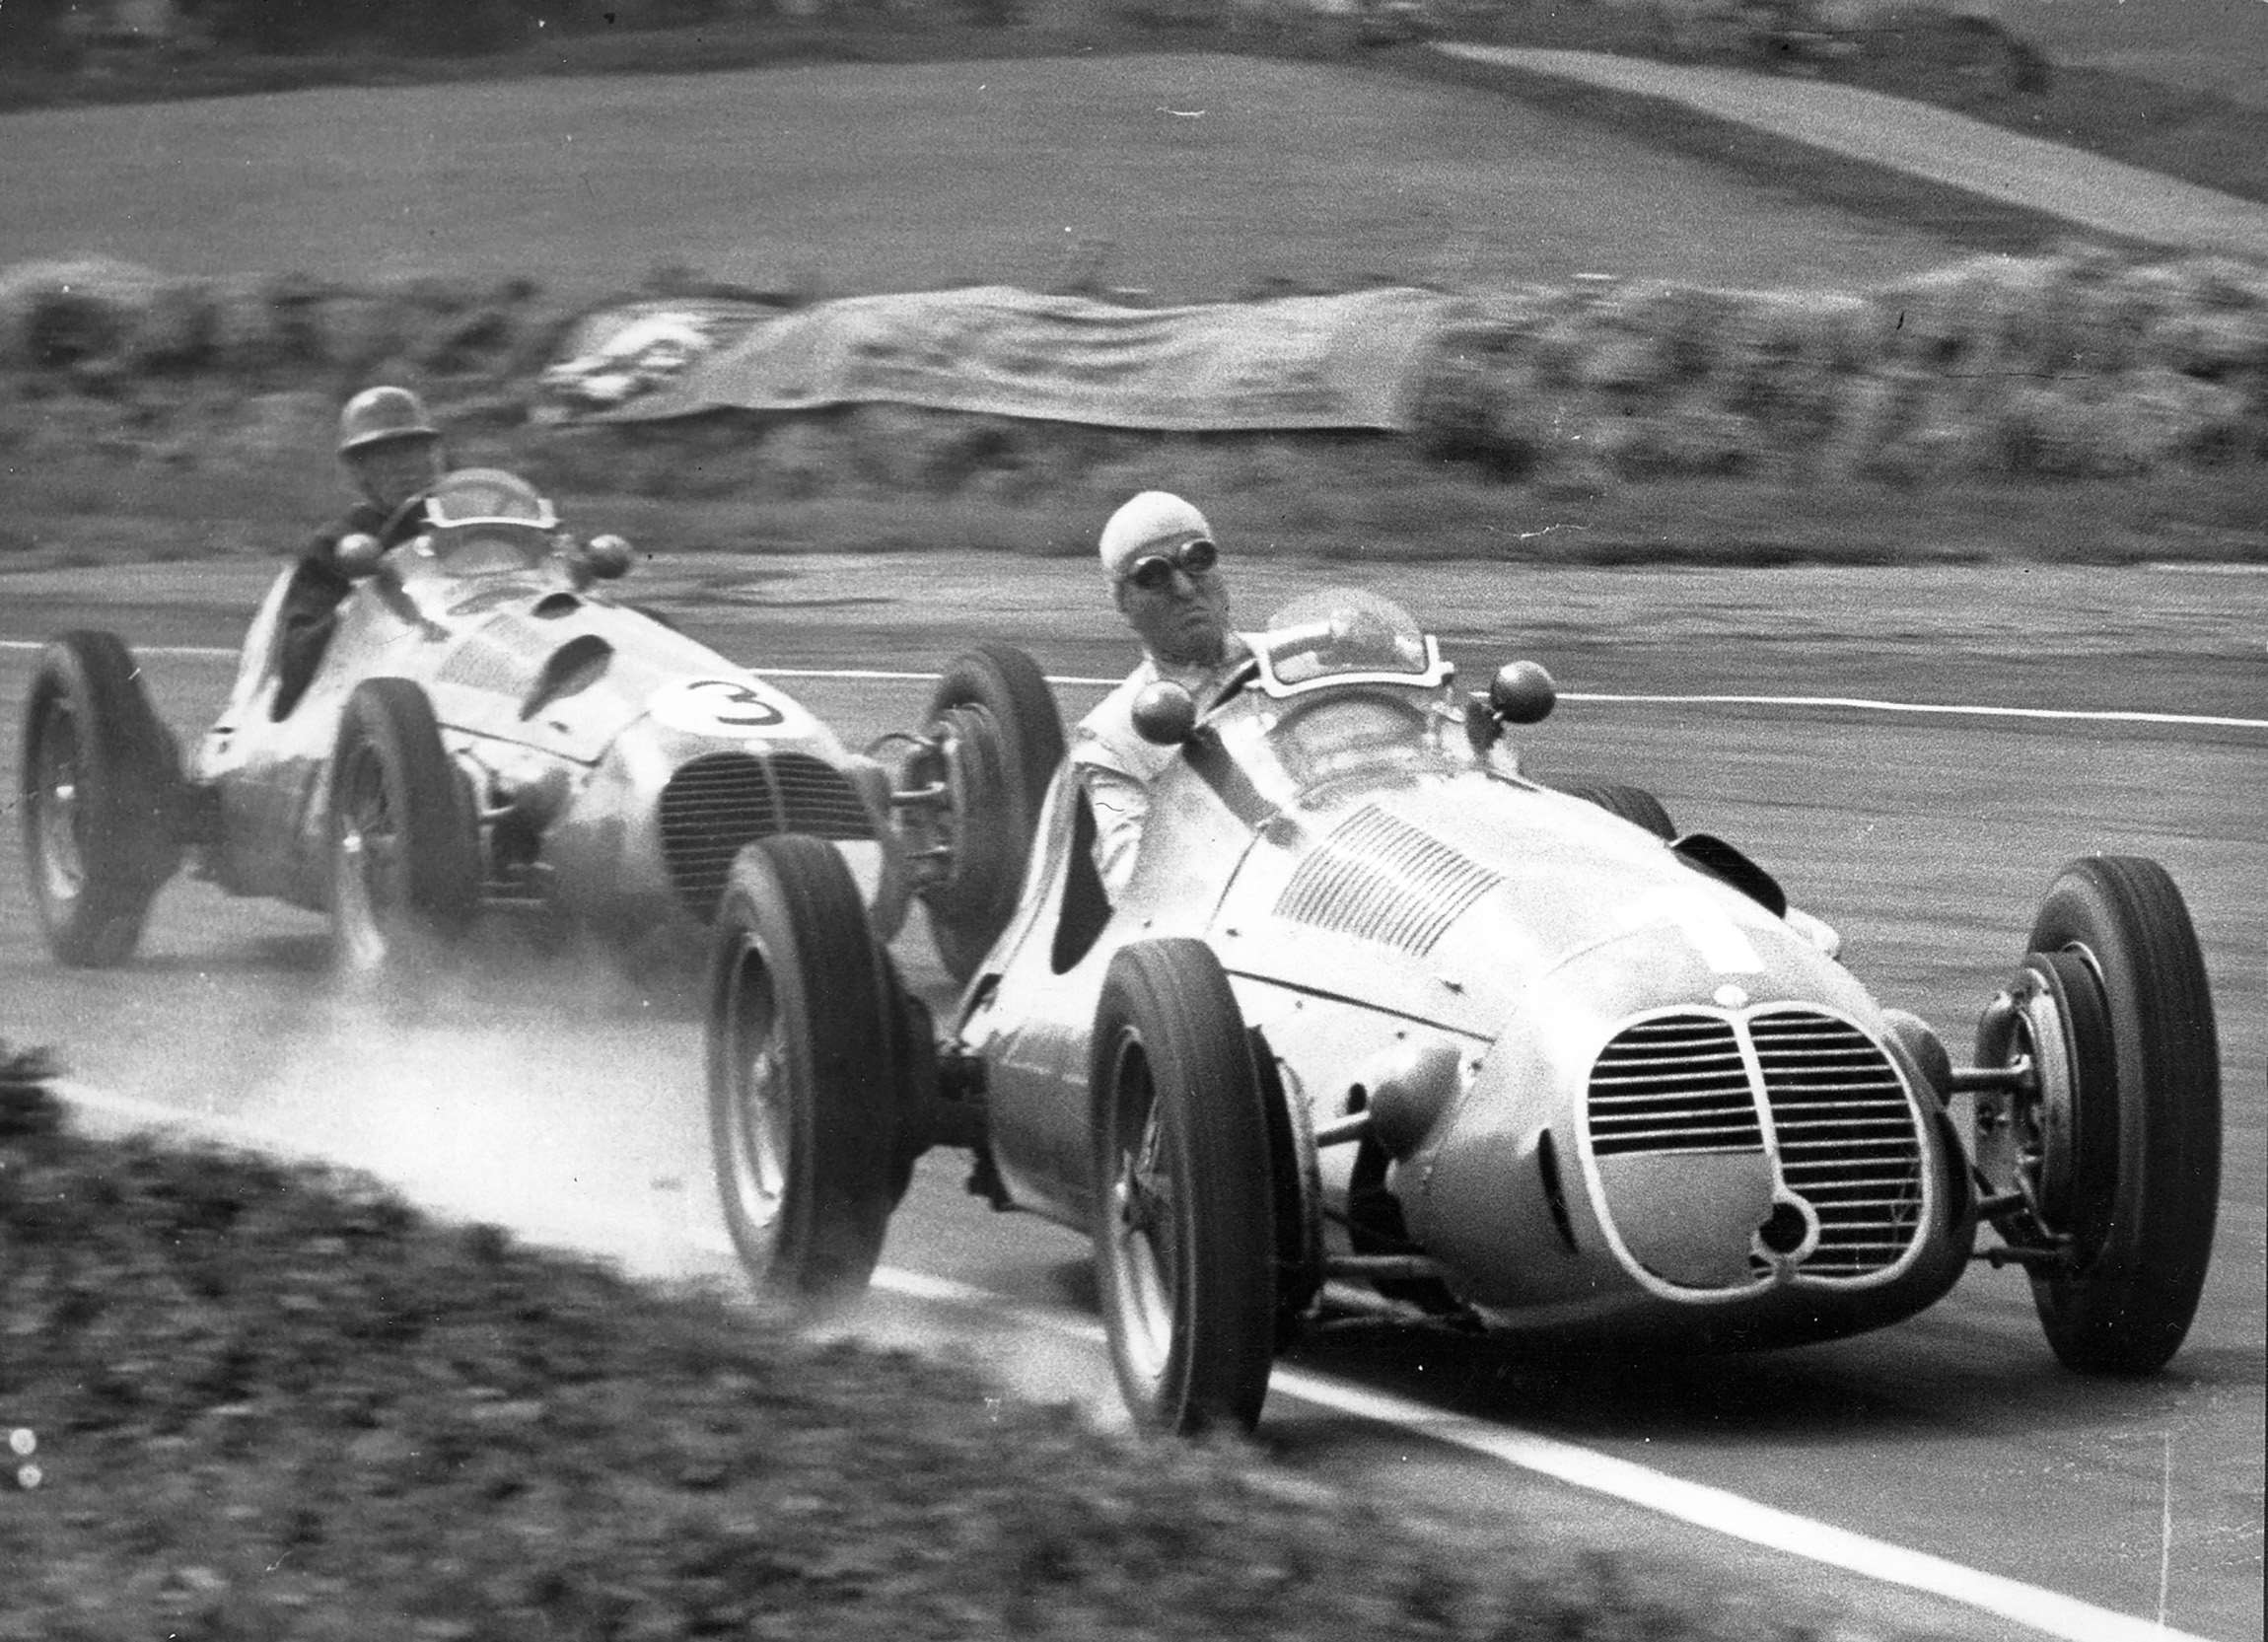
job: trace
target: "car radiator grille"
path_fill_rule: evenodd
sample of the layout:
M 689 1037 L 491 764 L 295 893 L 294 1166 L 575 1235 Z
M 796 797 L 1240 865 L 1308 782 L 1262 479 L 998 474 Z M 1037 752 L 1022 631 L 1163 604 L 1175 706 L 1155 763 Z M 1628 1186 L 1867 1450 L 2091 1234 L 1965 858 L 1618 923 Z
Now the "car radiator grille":
M 761 836 L 793 832 L 833 840 L 862 840 L 874 837 L 871 816 L 857 791 L 840 771 L 809 753 L 785 752 L 761 757 L 744 752 L 720 752 L 691 759 L 670 778 L 660 801 L 662 847 L 672 881 L 683 905 L 703 922 L 714 915 L 734 859 L 744 845 Z
M 1856 1278 L 1893 1265 L 1919 1234 L 1924 1182 L 1918 1122 L 1901 1081 L 1880 1047 L 1848 1022 L 1807 1011 L 1777 1010 L 1736 1021 L 1718 1015 L 1680 1014 L 1637 1022 L 1615 1035 L 1594 1063 L 1586 1104 L 1592 1150 L 1599 1160 L 1626 1154 L 1762 1150 L 1768 1121 L 1784 1189 L 1808 1204 L 1819 1221 L 1819 1239 L 1802 1264 L 1806 1275 Z M 1741 1049 L 1743 1034 L 1754 1056 L 1753 1074 Z
M 1680 1017 L 1644 1022 L 1623 1031 L 1603 1049 L 1593 1069 L 1589 1101 L 1593 1149 L 1600 1157 L 1633 1152 L 1762 1148 L 1762 1135 L 1745 1062 L 1731 1022 L 1717 1017 Z
M 1810 1014 L 1781 1013 L 1756 1016 L 1747 1023 L 1766 1086 L 1785 1186 L 1811 1205 L 1820 1221 L 1819 1242 L 1804 1268 L 1816 1276 L 1861 1275 L 1893 1263 L 1914 1240 L 1923 1200 L 1922 1161 L 1914 1117 L 1901 1082 L 1880 1049 L 1859 1031 L 1840 1021 Z

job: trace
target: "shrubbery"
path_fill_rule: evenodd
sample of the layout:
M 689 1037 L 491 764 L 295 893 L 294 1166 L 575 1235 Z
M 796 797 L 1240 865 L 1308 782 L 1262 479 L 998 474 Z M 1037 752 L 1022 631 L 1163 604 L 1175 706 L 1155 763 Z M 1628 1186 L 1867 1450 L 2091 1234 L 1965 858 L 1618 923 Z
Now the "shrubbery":
M 1490 480 L 1579 483 L 1747 476 L 1799 483 L 1864 478 L 1917 486 L 1971 476 L 2109 477 L 2268 460 L 2268 268 L 2229 258 L 2151 259 L 2087 250 L 2028 260 L 1984 259 L 1871 292 L 1735 292 L 1659 283 L 1529 288 L 1473 294 L 1469 320 L 1447 332 L 1419 389 L 1411 453 Z M 67 424 L 78 441 L 106 415 L 141 450 L 182 451 L 176 422 L 210 440 L 220 428 L 257 426 L 255 443 L 320 450 L 329 408 L 369 381 L 399 381 L 428 393 L 457 427 L 513 433 L 517 459 L 535 473 L 607 465 L 637 493 L 694 498 L 977 492 L 1006 501 L 1065 487 L 1189 441 L 879 404 L 792 416 L 731 413 L 665 425 L 529 427 L 540 377 L 580 316 L 528 281 L 424 280 L 366 290 L 295 276 L 175 281 L 128 265 L 89 260 L 0 270 L 0 443 L 20 444 Z M 1314 439 L 1289 433 L 1219 440 L 1254 451 Z
M 1141 1442 L 1097 1431 L 1069 1409 L 1019 1405 L 965 1368 L 783 1333 L 707 1295 L 637 1286 L 590 1263 L 528 1249 L 495 1228 L 437 1225 L 367 1178 L 235 1153 L 78 1138 L 38 1084 L 48 1069 L 0 1048 L 0 1429 L 34 1433 L 41 1473 L 0 1507 L 0 1642 L 109 1642 L 128 1636 L 432 1642 L 458 1638 L 671 1639 L 713 1635 L 904 1639 L 1029 1636 L 1361 1639 L 1816 1642 L 1818 1617 L 1746 1610 L 1617 1555 L 1554 1552 L 1516 1528 L 1457 1522 L 1322 1488 L 1243 1448 Z
M 1769 471 L 1813 478 L 1860 476 L 1914 482 L 1971 474 L 2117 475 L 2268 457 L 2268 268 L 2224 257 L 2154 261 L 2089 250 L 2026 261 L 1991 257 L 1871 293 L 1732 293 L 1662 284 L 1518 292 L 1492 300 L 1484 318 L 1453 337 L 1427 387 L 1417 438 L 1439 455 L 1523 477 L 1554 463 L 1591 462 L 1623 478 Z

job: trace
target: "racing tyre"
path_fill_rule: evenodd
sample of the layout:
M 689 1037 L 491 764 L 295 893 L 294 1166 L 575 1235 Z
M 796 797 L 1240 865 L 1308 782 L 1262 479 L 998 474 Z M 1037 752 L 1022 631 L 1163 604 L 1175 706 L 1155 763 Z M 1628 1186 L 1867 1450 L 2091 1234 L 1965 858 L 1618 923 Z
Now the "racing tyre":
M 1098 1282 L 1113 1366 L 1126 1403 L 1141 1422 L 1182 1435 L 1222 1426 L 1248 1429 L 1256 1423 L 1268 1387 L 1277 1325 L 1274 1179 L 1263 1093 L 1238 1004 L 1214 954 L 1199 940 L 1164 939 L 1133 944 L 1114 956 L 1100 999 L 1093 1042 L 1096 1110 L 1095 1240 Z
M 946 874 L 923 891 L 934 945 L 947 971 L 958 982 L 971 974 L 1014 913 L 1047 788 L 1066 750 L 1062 724 L 1052 692 L 1035 663 L 1020 649 L 989 642 L 959 657 L 949 667 L 932 697 L 928 717 L 931 734 L 942 742 L 947 801 L 942 818 Z
M 780 835 L 755 840 L 736 860 L 717 915 L 707 1027 L 708 1079 L 714 1163 L 726 1219 L 738 1251 L 761 1292 L 800 1313 L 857 1297 L 870 1280 L 911 1160 L 901 1160 L 898 1129 L 904 1095 L 900 1062 L 907 1038 L 886 958 L 870 933 L 858 887 L 833 846 L 803 835 Z
M 1585 800 L 1668 841 L 1676 837 L 1676 828 L 1665 807 L 1653 793 L 1635 786 L 1611 783 L 1581 783 L 1561 789 L 1571 796 Z
M 429 701 L 420 686 L 405 678 L 380 678 L 356 685 L 342 713 L 333 758 L 329 830 L 332 938 L 336 962 L 349 973 L 406 972 L 406 961 L 453 944 L 468 930 L 479 908 L 483 871 L 468 793 L 445 748 Z
M 2205 966 L 2183 897 L 2162 866 L 2143 857 L 2096 856 L 2070 863 L 2053 882 L 2032 928 L 2024 966 L 1980 1027 L 1979 1062 L 2000 1066 L 2027 1056 L 2035 1069 L 2034 1086 L 2011 1099 L 1980 1138 L 1980 1158 L 1998 1188 L 2020 1188 L 2026 1205 L 2000 1224 L 2019 1245 L 2063 1247 L 2064 1259 L 2030 1267 L 2035 1303 L 2048 1341 L 2062 1363 L 2081 1372 L 2123 1375 L 2154 1373 L 2177 1352 L 2193 1318 L 2210 1261 L 2219 1187 L 2222 1129 L 2217 1027 Z
M 175 824 L 182 786 L 178 746 L 153 709 L 127 647 L 111 633 L 83 630 L 67 633 L 47 645 L 35 669 L 28 698 L 20 791 L 29 881 L 50 950 L 66 965 L 97 967 L 115 965 L 132 956 L 156 893 L 179 866 L 181 851 Z

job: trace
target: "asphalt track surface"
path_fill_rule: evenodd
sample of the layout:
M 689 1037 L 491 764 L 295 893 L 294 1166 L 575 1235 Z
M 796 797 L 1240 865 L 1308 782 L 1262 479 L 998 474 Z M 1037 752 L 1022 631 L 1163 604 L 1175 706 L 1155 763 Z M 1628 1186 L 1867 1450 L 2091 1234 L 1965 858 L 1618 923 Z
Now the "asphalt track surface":
M 1977 1010 L 2019 954 L 2037 896 L 2062 861 L 2097 848 L 2159 857 L 2187 892 L 2218 993 L 2228 1103 L 2228 1154 L 2215 1269 L 2190 1342 L 2167 1373 L 2141 1383 L 2084 1381 L 2055 1367 L 2019 1276 L 1982 1269 L 1923 1318 L 1860 1340 L 1767 1356 L 1605 1364 L 1530 1358 L 1498 1346 L 1372 1329 L 1317 1341 L 1285 1368 L 1260 1440 L 1289 1464 L 1325 1480 L 1729 1571 L 1735 1589 L 1781 1616 L 1821 1606 L 1964 1636 L 2118 1634 L 2114 1613 L 2223 1640 L 2260 1635 L 2268 860 L 2258 799 L 2268 762 L 2268 578 L 2131 571 L 1588 573 L 1433 567 L 1382 580 L 1447 635 L 1470 678 L 1513 653 L 1545 658 L 1569 698 L 1523 742 L 1532 766 L 1643 782 L 1685 823 L 1736 838 L 1845 934 L 1847 961 L 1885 1000 L 1916 1009 L 1963 1046 Z M 709 1188 L 695 1014 L 681 991 L 597 961 L 482 964 L 415 1017 L 336 994 L 322 976 L 320 921 L 183 882 L 167 891 L 140 960 L 108 974 L 62 972 L 40 949 L 18 869 L 0 871 L 0 1036 L 57 1046 L 76 1077 L 134 1104 L 222 1118 L 391 1177 L 436 1205 L 517 1226 L 661 1274 L 731 1274 Z M 1085 563 L 690 559 L 648 566 L 644 593 L 734 657 L 772 669 L 854 744 L 918 716 L 926 672 L 977 636 L 1023 641 L 1058 677 L 1110 678 L 1129 658 Z M 995 1217 L 959 1193 L 956 1157 L 928 1159 L 893 1230 L 882 1292 L 860 1325 L 881 1336 L 971 1352 L 1013 1391 L 1074 1400 L 1115 1418 L 1097 1350 L 1084 1243 L 1025 1217 Z M 33 640 L 70 624 L 111 625 L 139 645 L 164 712 L 188 737 L 215 709 L 261 565 L 0 577 L 0 704 L 11 770 Z M 1866 1537 L 1860 1565 L 1898 1578 L 1892 1546 L 2019 1584 L 2012 1607 L 1927 1598 L 1814 1565 L 1841 1530 Z M 1737 1535 L 1766 1506 L 1798 1525 L 1793 1560 L 1660 1515 L 1678 1481 L 1729 1491 L 1695 1512 Z M 1634 1464 L 1648 1510 L 1502 1463 L 1532 1439 L 1599 1473 Z M 2093 719 L 1694 701 L 1695 695 L 1810 697 L 2158 716 Z M 1243 616 L 1257 619 L 1277 595 L 1356 571 L 1273 563 L 1240 570 Z M 943 993 L 917 929 L 899 944 L 918 983 Z M 1099 692 L 1063 686 L 1068 712 Z
M 2059 218 L 2098 232 L 2184 250 L 2218 250 L 2255 257 L 2268 255 L 2268 206 L 1906 99 L 1841 84 L 1693 64 L 1671 64 L 1585 51 L 1531 49 L 1449 42 L 1436 47 L 1449 55 L 1565 81 L 1668 101 L 1789 140 Z

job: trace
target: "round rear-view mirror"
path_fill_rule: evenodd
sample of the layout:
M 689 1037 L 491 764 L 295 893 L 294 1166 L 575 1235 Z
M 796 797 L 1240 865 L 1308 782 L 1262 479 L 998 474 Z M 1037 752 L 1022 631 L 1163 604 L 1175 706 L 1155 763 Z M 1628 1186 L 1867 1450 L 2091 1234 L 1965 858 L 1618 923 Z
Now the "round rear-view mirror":
M 1491 680 L 1488 693 L 1489 710 L 1499 721 L 1509 724 L 1533 724 L 1550 715 L 1556 705 L 1556 686 L 1549 673 L 1540 664 L 1522 660 L 1500 668 Z
M 617 535 L 602 534 L 591 538 L 584 546 L 584 557 L 592 576 L 602 580 L 618 579 L 631 569 L 635 554 L 626 539 Z
M 1137 696 L 1131 711 L 1133 725 L 1138 735 L 1153 745 L 1177 747 L 1187 742 L 1194 730 L 1197 716 L 1194 698 L 1185 687 L 1169 680 L 1159 680 L 1145 687 Z
M 376 572 L 384 558 L 386 550 L 378 537 L 368 533 L 356 532 L 343 536 L 334 548 L 334 564 L 350 580 L 365 579 Z

